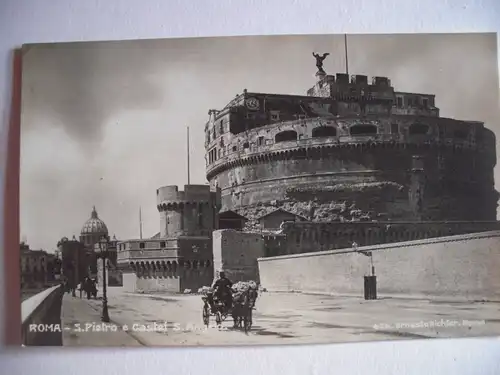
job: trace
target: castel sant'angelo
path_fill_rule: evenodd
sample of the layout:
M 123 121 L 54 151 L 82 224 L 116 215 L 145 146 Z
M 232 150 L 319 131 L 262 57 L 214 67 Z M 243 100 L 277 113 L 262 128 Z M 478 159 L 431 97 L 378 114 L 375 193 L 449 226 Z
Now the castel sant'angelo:
M 128 290 L 164 290 L 175 291 L 194 290 L 210 283 L 217 270 L 224 269 L 233 281 L 254 279 L 272 285 L 269 275 L 275 275 L 300 263 L 287 263 L 285 268 L 272 265 L 275 256 L 306 257 L 305 253 L 334 251 L 373 245 L 405 243 L 489 231 L 498 229 L 496 218 L 498 194 L 494 187 L 495 135 L 480 122 L 441 118 L 433 95 L 395 91 L 388 78 L 344 74 L 328 75 L 323 69 L 324 55 L 314 54 L 317 69 L 316 82 L 306 95 L 267 94 L 244 91 L 220 110 L 211 110 L 205 127 L 206 173 L 210 186 L 187 184 L 182 192 L 177 186 L 162 186 L 156 192 L 160 231 L 155 237 L 116 241 L 117 266 L 123 273 L 123 287 Z M 360 261 L 349 264 L 337 257 L 325 274 L 335 266 L 339 275 L 344 274 Z M 409 267 L 420 260 L 384 260 L 385 267 Z M 301 272 L 292 272 L 280 278 L 289 287 Z M 316 275 L 322 265 L 304 267 Z M 411 256 L 404 248 L 398 257 Z M 260 270 L 263 259 L 268 268 Z
M 353 242 L 364 245 L 401 241 L 483 231 L 495 228 L 498 194 L 495 189 L 493 169 L 496 163 L 495 134 L 480 122 L 459 120 L 441 117 L 433 94 L 397 92 L 387 77 L 372 77 L 339 73 L 331 76 L 325 72 L 322 64 L 327 55 L 313 54 L 316 59 L 316 84 L 303 95 L 270 94 L 244 91 L 220 110 L 209 110 L 210 119 L 205 127 L 206 174 L 212 188 L 218 187 L 221 192 L 220 218 L 241 218 L 244 231 L 273 231 L 287 237 L 278 247 L 267 246 L 266 256 L 350 247 Z

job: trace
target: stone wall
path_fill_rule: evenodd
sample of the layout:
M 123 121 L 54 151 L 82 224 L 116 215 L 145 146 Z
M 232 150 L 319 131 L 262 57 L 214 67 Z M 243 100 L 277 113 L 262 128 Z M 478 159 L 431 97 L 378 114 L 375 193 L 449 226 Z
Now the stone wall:
M 212 267 L 204 267 L 196 269 L 187 269 L 181 268 L 176 270 L 166 271 L 151 272 L 147 274 L 135 272 L 131 269 L 126 269 L 122 270 L 123 285 L 121 287 L 123 291 L 132 292 L 164 292 L 181 293 L 190 288 L 194 293 L 201 287 L 211 285 L 213 278 L 213 274 Z
M 123 275 L 121 271 L 119 270 L 113 269 L 109 269 L 107 273 L 108 282 L 108 286 L 111 287 L 119 287 L 123 285 Z
M 296 254 L 326 250 L 350 248 L 355 241 L 360 247 L 372 245 L 441 237 L 446 236 L 481 232 L 500 229 L 500 222 L 493 221 L 491 222 L 327 222 L 323 223 L 303 222 L 287 222 L 283 224 L 280 233 L 286 237 L 282 242 L 279 250 L 283 254 Z
M 118 269 L 116 265 L 108 261 L 108 265 L 106 271 L 106 285 L 109 287 L 118 287 L 123 286 L 123 278 L 122 271 Z M 104 281 L 103 276 L 103 264 L 102 259 L 99 259 L 97 265 L 97 281 L 98 285 L 102 287 Z
M 286 247 L 286 234 L 272 232 L 270 233 L 262 232 L 262 237 L 264 241 L 264 257 L 277 256 L 283 254 Z
M 134 293 L 138 291 L 137 278 L 136 274 L 132 271 L 131 270 L 129 271 L 124 271 L 123 274 L 123 281 L 122 290 L 126 292 Z
M 289 222 L 283 222 L 279 230 L 275 231 L 254 230 L 249 232 L 230 230 L 223 239 L 222 231 L 214 232 L 214 265 L 216 270 L 223 268 L 230 268 L 239 262 L 238 249 L 245 249 L 246 241 L 250 241 L 254 238 L 260 238 L 258 245 L 258 256 L 269 257 L 290 254 L 298 254 L 339 249 L 350 249 L 355 242 L 358 246 L 368 246 L 412 241 L 456 235 L 476 233 L 495 230 L 500 230 L 500 222 L 358 222 Z M 259 249 L 263 245 L 263 250 Z
M 258 223 L 261 229 L 271 229 L 275 230 L 280 228 L 281 224 L 286 221 L 308 221 L 302 217 L 296 215 L 286 211 L 280 210 L 279 209 L 258 219 Z
M 214 231 L 213 236 L 214 262 L 214 272 L 224 270 L 229 278 L 234 282 L 252 280 L 259 281 L 257 258 L 261 257 L 265 255 L 265 240 L 261 233 L 246 233 L 228 229 Z
M 59 285 L 47 289 L 23 301 L 21 307 L 21 330 L 22 344 L 26 346 L 62 346 L 62 341 L 63 329 L 61 326 L 61 315 L 62 301 L 64 292 L 61 286 Z M 30 325 L 42 325 L 37 329 L 30 329 Z M 46 328 L 45 332 L 42 328 Z
M 395 220 L 413 219 L 432 220 L 491 220 L 496 218 L 496 203 L 499 197 L 493 186 L 492 173 L 494 165 L 481 153 L 471 150 L 456 150 L 452 147 L 413 146 L 384 144 L 364 145 L 350 148 L 336 145 L 332 139 L 328 147 L 294 148 L 275 155 L 263 155 L 260 160 L 244 159 L 231 168 L 221 171 L 217 176 L 217 183 L 222 189 L 222 210 L 244 210 L 256 205 L 269 205 L 275 200 L 309 204 L 319 196 L 329 196 L 330 202 L 339 203 L 347 201 L 349 205 L 354 203 L 362 210 L 385 215 Z M 419 189 L 422 194 L 422 206 L 417 213 L 412 205 L 412 190 Z M 417 155 L 422 161 L 422 171 L 417 174 L 421 177 L 417 180 L 412 161 Z M 377 195 L 381 189 L 376 186 L 384 187 L 384 194 Z
M 449 297 L 463 298 L 471 300 L 500 300 L 500 231 L 480 233 L 357 248 L 360 250 L 372 251 L 377 280 L 379 297 L 395 295 L 406 295 L 414 297 L 444 298 Z M 258 259 L 261 284 L 270 291 L 295 291 L 355 295 L 363 298 L 363 276 L 370 273 L 370 258 L 352 250 L 348 249 Z

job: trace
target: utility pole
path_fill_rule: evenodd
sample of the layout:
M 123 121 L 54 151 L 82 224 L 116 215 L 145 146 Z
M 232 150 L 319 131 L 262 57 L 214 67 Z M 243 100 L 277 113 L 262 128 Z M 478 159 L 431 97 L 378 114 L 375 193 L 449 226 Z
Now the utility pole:
M 142 241 L 142 211 L 140 206 L 139 212 L 139 216 L 140 232 L 140 238 Z
M 189 125 L 187 128 L 187 184 L 190 185 L 190 153 L 189 134 Z
M 346 68 L 346 72 L 347 76 L 349 74 L 348 65 L 348 51 L 347 38 L 347 34 L 345 34 L 344 42 L 345 46 L 345 54 Z

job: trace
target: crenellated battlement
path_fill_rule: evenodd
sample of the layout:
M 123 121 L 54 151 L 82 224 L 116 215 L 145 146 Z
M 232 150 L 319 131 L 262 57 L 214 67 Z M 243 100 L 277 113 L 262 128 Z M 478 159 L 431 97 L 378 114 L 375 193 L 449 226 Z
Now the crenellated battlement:
M 157 205 L 172 203 L 207 203 L 211 201 L 213 195 L 210 186 L 206 185 L 184 185 L 184 191 L 179 191 L 179 186 L 171 185 L 169 186 L 160 187 L 157 191 Z
M 353 241 L 359 246 L 369 246 L 388 243 L 402 242 L 447 236 L 481 232 L 500 229 L 500 223 L 496 221 L 479 221 L 475 222 L 453 221 L 435 221 L 429 222 L 423 221 L 421 222 L 364 222 L 348 223 L 332 222 L 328 223 L 296 222 L 287 222 L 283 223 L 280 234 L 286 236 L 286 240 L 281 241 L 281 249 L 274 249 L 274 255 L 297 254 L 306 252 L 352 248 Z
M 352 100 L 371 100 L 375 99 L 382 100 L 393 100 L 394 90 L 389 79 L 385 77 L 376 76 L 371 78 L 371 83 L 366 75 L 358 74 L 349 76 L 348 74 L 340 73 L 334 75 L 320 74 L 316 74 L 317 80 L 315 85 L 307 91 L 307 95 L 313 97 L 330 97 L 338 99 L 344 99 L 349 96 Z
M 179 191 L 178 186 L 173 185 L 161 187 L 157 191 L 157 208 L 160 213 L 160 238 L 168 238 L 180 236 L 210 236 L 211 231 L 217 227 L 217 215 L 220 205 L 220 189 L 211 187 L 207 185 L 184 185 L 184 191 Z

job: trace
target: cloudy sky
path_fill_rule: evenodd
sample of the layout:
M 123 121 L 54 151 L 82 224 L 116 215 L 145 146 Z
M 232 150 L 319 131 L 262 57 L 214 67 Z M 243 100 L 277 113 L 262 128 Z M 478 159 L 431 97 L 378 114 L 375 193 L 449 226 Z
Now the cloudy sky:
M 151 236 L 159 231 L 159 215 L 156 209 L 156 188 L 166 185 L 183 185 L 187 182 L 186 163 L 186 126 L 191 128 L 191 183 L 205 184 L 204 139 L 203 129 L 210 109 L 219 109 L 245 88 L 252 91 L 303 95 L 314 84 L 315 62 L 311 52 L 329 52 L 330 56 L 325 60 L 325 70 L 331 74 L 345 71 L 343 36 L 319 36 L 285 36 L 181 39 L 29 45 L 24 52 L 21 157 L 21 236 L 33 247 L 53 251 L 60 237 L 78 235 L 94 204 L 111 233 L 122 239 L 139 237 L 139 206 L 142 210 L 144 236 Z M 433 93 L 444 117 L 483 121 L 500 137 L 497 43 L 495 34 L 471 34 L 415 35 L 354 35 L 348 37 L 349 57 L 349 73 L 388 76 L 398 91 Z M 496 168 L 496 178 L 500 187 L 500 169 Z

